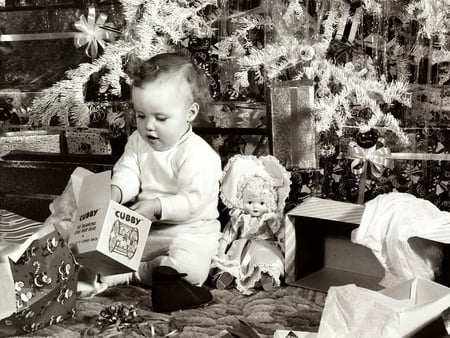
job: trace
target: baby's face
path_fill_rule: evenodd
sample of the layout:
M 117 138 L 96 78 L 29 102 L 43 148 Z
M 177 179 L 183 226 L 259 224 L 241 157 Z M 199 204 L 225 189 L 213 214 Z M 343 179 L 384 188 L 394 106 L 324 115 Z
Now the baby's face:
M 255 196 L 251 193 L 244 191 L 243 194 L 243 201 L 244 213 L 248 214 L 252 216 L 260 216 L 268 212 L 268 198 L 267 194 L 263 194 L 259 196 Z
M 198 105 L 192 103 L 192 97 L 187 84 L 176 81 L 167 81 L 164 77 L 152 82 L 146 83 L 142 87 L 133 87 L 132 92 L 132 100 L 136 116 L 137 129 L 142 138 L 156 151 L 162 151 L 167 150 L 174 146 L 179 139 L 186 133 L 189 128 L 190 124 L 195 117 L 198 111 Z

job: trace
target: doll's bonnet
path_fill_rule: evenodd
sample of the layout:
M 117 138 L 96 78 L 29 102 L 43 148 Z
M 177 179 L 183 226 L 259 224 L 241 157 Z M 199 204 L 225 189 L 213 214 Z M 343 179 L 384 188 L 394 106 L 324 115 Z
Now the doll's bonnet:
M 240 208 L 239 193 L 240 185 L 253 175 L 259 175 L 268 178 L 272 183 L 278 193 L 278 199 L 277 212 L 283 212 L 285 201 L 289 193 L 290 185 L 290 173 L 279 163 L 278 159 L 270 155 L 258 157 L 251 155 L 234 155 L 228 162 L 224 169 L 221 181 L 220 196 L 223 203 L 230 208 Z

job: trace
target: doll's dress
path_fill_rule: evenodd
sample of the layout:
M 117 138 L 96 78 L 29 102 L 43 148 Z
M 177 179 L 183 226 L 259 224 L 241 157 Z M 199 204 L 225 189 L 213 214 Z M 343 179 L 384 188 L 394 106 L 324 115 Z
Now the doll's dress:
M 227 249 L 222 257 L 217 256 L 213 258 L 212 266 L 223 272 L 227 272 L 234 276 L 237 289 L 245 294 L 251 294 L 254 288 L 260 280 L 263 271 L 274 278 L 275 286 L 280 286 L 280 278 L 284 276 L 283 237 L 284 232 L 283 221 L 283 213 L 285 202 L 290 190 L 290 175 L 275 157 L 269 155 L 257 157 L 253 155 L 244 155 L 238 154 L 230 158 L 224 169 L 221 181 L 220 196 L 222 201 L 230 210 L 231 219 L 224 228 L 222 237 L 227 245 Z M 269 215 L 257 217 L 242 213 L 241 197 L 238 191 L 240 185 L 253 175 L 258 175 L 270 178 L 278 194 L 278 200 L 276 210 Z
M 224 231 L 227 242 L 231 244 L 223 257 L 217 257 L 213 265 L 221 271 L 230 273 L 235 279 L 237 289 L 244 294 L 251 294 L 253 289 L 261 279 L 261 273 L 267 273 L 274 279 L 274 286 L 279 286 L 281 277 L 284 271 L 283 255 L 273 233 L 276 228 L 271 228 L 270 224 L 274 224 L 278 223 L 276 214 L 269 220 L 244 214 L 240 214 L 235 220 L 230 221 Z M 233 234 L 238 234 L 238 238 L 233 240 Z

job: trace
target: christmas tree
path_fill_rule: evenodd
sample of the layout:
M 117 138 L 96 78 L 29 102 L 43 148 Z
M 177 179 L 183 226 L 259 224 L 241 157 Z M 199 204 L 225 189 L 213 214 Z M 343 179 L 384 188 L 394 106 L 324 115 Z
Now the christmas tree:
M 59 124 L 66 126 L 89 126 L 91 113 L 85 99 L 86 84 L 93 74 L 102 74 L 98 81 L 100 93 L 107 93 L 120 97 L 124 83 L 130 85 L 125 69 L 128 61 L 134 58 L 146 59 L 160 52 L 177 49 L 184 39 L 200 38 L 221 39 L 212 45 L 210 53 L 218 55 L 220 60 L 231 60 L 237 64 L 231 89 L 236 97 L 252 84 L 271 86 L 282 80 L 313 80 L 315 93 L 313 110 L 317 132 L 336 131 L 338 135 L 348 121 L 358 114 L 357 126 L 363 132 L 375 128 L 385 128 L 396 134 L 401 142 L 408 142 L 397 115 L 398 107 L 411 107 L 411 83 L 419 72 L 420 60 L 427 59 L 429 65 L 439 67 L 437 83 L 442 84 L 450 79 L 448 42 L 450 1 L 416 0 L 315 1 L 311 0 L 256 1 L 246 10 L 242 10 L 241 1 L 188 1 L 122 0 L 125 26 L 117 41 L 105 44 L 104 52 L 91 63 L 80 64 L 78 68 L 67 72 L 67 79 L 59 82 L 47 89 L 34 101 L 31 120 L 36 125 L 48 125 L 56 116 Z M 218 21 L 234 26 L 234 30 L 226 36 L 216 37 Z M 264 31 L 265 39 L 253 39 L 254 31 Z M 226 11 L 220 12 L 224 7 L 233 11 Z

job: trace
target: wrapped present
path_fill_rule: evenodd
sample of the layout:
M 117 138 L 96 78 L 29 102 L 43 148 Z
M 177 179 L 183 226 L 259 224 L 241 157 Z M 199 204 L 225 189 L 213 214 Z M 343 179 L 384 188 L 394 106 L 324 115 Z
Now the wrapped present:
M 289 168 L 294 168 L 313 169 L 317 168 L 315 130 L 312 109 L 314 94 L 314 89 L 312 84 L 298 81 L 287 81 L 271 88 L 271 112 L 272 126 L 273 148 L 273 155 L 279 159 L 282 164 Z
M 61 153 L 61 136 L 59 132 L 55 132 L 43 130 L 30 130 L 26 131 L 7 132 L 0 136 L 0 156 L 4 155 L 9 152 L 14 150 L 33 151 L 56 153 Z
M 438 152 L 430 152 L 427 150 L 403 148 L 393 144 L 386 144 L 384 138 L 378 138 L 374 144 L 366 147 L 361 141 L 349 141 L 342 157 L 351 160 L 350 167 L 351 173 L 358 177 L 359 181 L 358 194 L 358 203 L 363 203 L 365 200 L 365 191 L 367 179 L 371 177 L 375 179 L 383 179 L 383 173 L 389 169 L 393 172 L 395 161 L 407 161 L 411 164 L 413 161 L 430 162 L 450 161 L 450 154 L 441 150 Z M 422 171 L 422 176 L 425 180 L 432 172 L 427 173 Z M 431 176 L 427 179 L 433 180 Z
M 55 324 L 67 318 L 74 316 L 75 312 L 76 291 L 79 266 L 71 252 L 59 234 L 52 225 L 44 226 L 40 223 L 29 220 L 6 210 L 0 210 L 0 232 L 2 236 L 0 244 L 0 285 L 3 291 L 0 296 L 1 303 L 0 318 L 0 336 L 7 336 L 28 333 L 49 325 Z
M 67 152 L 70 154 L 111 154 L 112 152 L 111 146 L 109 140 L 110 139 L 108 130 L 104 129 L 95 128 L 91 128 L 84 131 L 66 131 L 65 136 L 67 144 Z
M 345 286 L 330 288 L 324 308 L 317 337 L 411 337 L 439 317 L 443 311 L 450 307 L 450 289 L 432 281 L 418 277 L 377 292 L 350 284 Z M 435 335 L 423 334 L 418 337 L 430 337 Z M 445 332 L 441 332 L 438 336 L 446 336 Z
M 340 137 L 326 135 L 319 143 L 319 153 L 320 171 L 313 172 L 314 181 L 310 188 L 312 195 L 331 199 L 356 203 L 366 202 L 381 194 L 394 191 L 409 193 L 417 197 L 429 200 L 442 210 L 450 211 L 450 166 L 448 148 L 450 144 L 450 132 L 448 128 L 406 128 L 405 132 L 411 143 L 403 145 L 392 132 L 381 130 L 374 134 L 370 131 L 366 133 L 360 133 L 357 126 L 347 126 Z M 299 191 L 307 192 L 304 186 L 304 179 L 292 189 L 295 193 Z M 367 133 L 370 137 L 363 137 Z
M 101 8 L 101 12 L 97 11 L 94 6 L 89 6 L 85 12 L 87 1 L 61 0 L 46 1 L 42 0 L 27 1 L 15 0 L 14 5 L 28 7 L 32 4 L 33 10 L 4 11 L 0 13 L 0 22 L 2 22 L 2 34 L 0 34 L 0 45 L 7 52 L 2 54 L 2 62 L 0 66 L 0 89 L 18 89 L 24 91 L 38 91 L 53 84 L 58 81 L 65 78 L 65 72 L 76 67 L 81 63 L 94 59 L 100 54 L 106 43 L 115 40 L 117 33 L 111 31 L 112 27 L 120 26 L 123 20 L 121 12 L 117 10 L 114 4 L 109 3 Z M 98 27 L 109 27 L 108 31 Z M 85 13 L 80 16 L 80 9 Z M 47 6 L 40 5 L 45 2 Z M 47 72 L 50 68 L 53 72 Z M 37 63 L 41 67 L 36 67 Z

